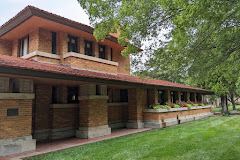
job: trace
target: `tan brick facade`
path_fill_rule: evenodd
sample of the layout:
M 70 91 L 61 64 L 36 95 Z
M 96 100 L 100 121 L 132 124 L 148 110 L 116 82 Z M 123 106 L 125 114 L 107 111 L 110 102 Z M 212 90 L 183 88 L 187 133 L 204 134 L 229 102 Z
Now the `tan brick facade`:
M 0 100 L 0 139 L 5 139 L 19 137 L 29 136 L 31 135 L 32 121 L 32 100 Z M 7 109 L 15 109 L 18 108 L 18 116 L 7 116 Z
M 1 40 L 0 38 L 0 54 L 7 55 L 11 56 L 12 50 L 12 42 L 4 40 Z
M 108 125 L 108 111 L 107 100 L 81 100 L 79 106 L 80 106 L 79 115 L 79 127 L 93 127 L 97 126 Z
M 135 88 L 133 89 L 129 89 L 128 92 L 129 97 L 128 98 L 128 120 L 143 120 L 143 109 L 146 109 L 147 107 L 147 89 L 143 88 Z
M 127 121 L 128 117 L 128 105 L 121 105 L 120 103 L 117 105 L 108 105 L 108 122 L 117 121 Z

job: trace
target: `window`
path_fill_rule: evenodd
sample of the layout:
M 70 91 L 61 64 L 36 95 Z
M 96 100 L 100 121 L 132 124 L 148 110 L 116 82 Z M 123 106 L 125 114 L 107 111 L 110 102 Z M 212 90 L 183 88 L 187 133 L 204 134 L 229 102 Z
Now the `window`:
M 113 59 L 113 49 L 111 47 L 111 62 Z
M 187 93 L 185 92 L 181 92 L 181 101 L 187 101 Z
M 171 101 L 172 103 L 176 103 L 177 97 L 177 92 L 173 91 L 171 93 Z
M 7 109 L 7 116 L 18 116 L 18 109 Z
M 96 85 L 96 95 L 101 95 L 101 86 L 100 85 Z
M 99 45 L 99 58 L 105 59 L 105 46 L 101 45 Z
M 57 104 L 58 103 L 57 98 L 57 91 L 56 87 L 53 86 L 52 89 L 52 104 Z
M 79 47 L 77 47 L 78 41 L 78 37 L 73 37 L 75 36 L 68 35 L 68 52 L 77 52 L 77 48 Z
M 85 40 L 85 55 L 92 56 L 93 56 L 92 47 L 92 42 Z
M 160 105 L 164 105 L 165 104 L 164 101 L 165 100 L 164 97 L 164 92 L 161 90 L 159 90 L 158 93 L 158 102 Z
M 128 102 L 128 90 L 126 89 L 120 89 L 120 102 Z
M 20 47 L 19 56 L 21 57 L 27 55 L 29 51 L 29 35 L 28 35 L 23 38 L 19 40 Z
M 68 87 L 68 100 L 67 98 L 68 103 L 78 103 L 78 92 L 79 88 L 77 87 Z
M 52 32 L 52 54 L 56 54 L 56 32 Z

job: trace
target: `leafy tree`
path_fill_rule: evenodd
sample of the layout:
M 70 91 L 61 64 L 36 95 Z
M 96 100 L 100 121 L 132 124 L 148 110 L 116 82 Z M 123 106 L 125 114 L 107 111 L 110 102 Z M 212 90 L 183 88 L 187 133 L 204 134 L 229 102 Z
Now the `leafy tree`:
M 120 32 L 118 40 L 122 46 L 126 46 L 122 53 L 124 55 L 138 52 L 134 46 L 141 47 L 145 41 L 153 41 L 149 48 L 155 45 L 154 52 L 147 64 L 149 71 L 144 71 L 143 74 L 152 75 L 156 74 L 159 70 L 163 71 L 158 75 L 164 75 L 163 70 L 168 73 L 176 73 L 175 79 L 180 76 L 188 76 L 191 81 L 198 86 L 214 90 L 216 94 L 222 97 L 222 100 L 226 99 L 227 94 L 233 95 L 236 94 L 236 79 L 238 79 L 240 67 L 240 44 L 240 1 L 234 0 L 150 0 L 141 0 L 137 1 L 129 0 L 78 0 L 80 4 L 89 14 L 91 23 L 95 26 L 94 36 L 99 40 L 104 39 L 111 32 Z M 167 29 L 170 31 L 165 36 L 170 41 L 164 42 L 159 39 L 160 32 Z M 155 44 L 162 44 L 158 46 Z

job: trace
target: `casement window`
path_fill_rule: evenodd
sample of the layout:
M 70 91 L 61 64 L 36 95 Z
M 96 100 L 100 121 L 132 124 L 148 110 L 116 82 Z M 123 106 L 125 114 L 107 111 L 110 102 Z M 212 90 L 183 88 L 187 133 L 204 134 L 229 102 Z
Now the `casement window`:
M 78 92 L 79 88 L 77 87 L 68 87 L 68 95 L 67 99 L 68 103 L 78 103 L 79 102 L 78 99 Z
M 77 54 L 77 52 L 78 44 L 77 46 L 78 42 L 78 37 L 73 37 L 75 36 L 68 35 L 68 52 L 76 52 Z
M 85 55 L 92 56 L 93 56 L 92 42 L 85 40 Z
M 52 54 L 56 54 L 56 32 L 52 32 Z
M 128 102 L 128 90 L 126 89 L 120 89 L 120 102 Z
M 105 54 L 105 46 L 103 45 L 99 45 L 99 58 L 105 59 L 106 55 Z
M 161 90 L 159 90 L 158 93 L 158 102 L 160 105 L 164 105 L 164 92 Z
M 27 55 L 29 52 L 29 35 L 26 36 L 21 39 L 19 39 L 19 43 L 20 47 L 19 54 L 20 57 Z

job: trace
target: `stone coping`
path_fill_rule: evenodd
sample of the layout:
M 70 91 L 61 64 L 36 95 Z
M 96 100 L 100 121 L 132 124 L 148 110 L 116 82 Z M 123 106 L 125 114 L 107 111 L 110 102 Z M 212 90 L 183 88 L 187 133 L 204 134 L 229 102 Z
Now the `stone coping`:
M 160 113 L 169 112 L 180 111 L 191 110 L 196 109 L 200 109 L 211 108 L 211 106 L 205 106 L 201 107 L 203 106 L 199 106 L 197 107 L 193 107 L 190 109 L 186 108 L 188 107 L 180 108 L 171 108 L 170 110 L 166 109 L 145 109 L 144 112 L 146 113 L 150 113 L 148 112 L 153 113 Z
M 117 102 L 115 103 L 108 103 L 108 106 L 128 106 L 128 102 Z
M 50 104 L 50 108 L 56 109 L 61 108 L 75 108 L 79 107 L 79 104 L 77 103 L 73 104 Z
M 21 58 L 26 59 L 36 56 L 38 56 L 50 58 L 60 60 L 60 56 L 56 54 L 48 53 L 39 51 L 35 51 L 33 52 L 21 57 Z
M 82 54 L 79 53 L 69 52 L 65 54 L 64 55 L 63 57 L 64 59 L 70 57 L 74 57 L 88 60 L 97 62 L 104 63 L 109 65 L 118 66 L 118 62 L 115 62 L 104 59 L 99 58 L 95 57 Z
M 20 99 L 24 100 L 29 99 L 33 99 L 35 98 L 35 94 L 33 93 L 0 93 L 0 99 L 5 100 L 13 99 L 17 100 Z
M 106 101 L 109 97 L 108 96 L 96 95 L 92 95 L 88 96 L 80 96 L 78 97 L 80 101 L 81 100 L 92 100 L 90 99 L 95 100 L 93 99 L 98 100 L 106 99 Z

